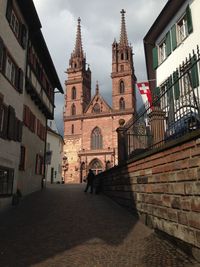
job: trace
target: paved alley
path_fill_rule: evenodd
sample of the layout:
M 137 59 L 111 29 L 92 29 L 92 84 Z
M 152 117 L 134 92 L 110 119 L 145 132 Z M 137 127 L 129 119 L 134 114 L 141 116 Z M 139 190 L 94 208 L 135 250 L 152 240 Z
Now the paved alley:
M 186 267 L 199 266 L 189 258 L 166 241 L 162 240 L 124 209 L 113 202 L 108 198 L 102 195 L 92 195 L 89 193 L 83 193 L 83 185 L 53 185 L 40 192 L 35 193 L 23 199 L 17 207 L 13 207 L 7 211 L 0 214 L 0 267 L 13 266 L 13 267 L 36 266 L 54 266 L 58 267 L 63 266 L 89 266 L 111 266 L 115 267 L 119 266 L 142 267 Z

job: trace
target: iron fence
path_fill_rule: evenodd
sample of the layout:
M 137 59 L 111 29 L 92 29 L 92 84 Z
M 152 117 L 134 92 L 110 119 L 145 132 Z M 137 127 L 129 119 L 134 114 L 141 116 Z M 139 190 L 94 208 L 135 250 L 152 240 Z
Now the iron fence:
M 178 68 L 158 87 L 153 90 L 152 99 L 152 103 L 146 103 L 135 115 L 132 123 L 125 127 L 125 137 L 127 156 L 129 158 L 137 154 L 150 149 L 163 146 L 165 143 L 178 138 L 192 131 L 194 131 L 200 128 L 200 88 L 199 84 L 200 72 L 200 57 L 199 48 L 197 45 L 197 50 L 192 52 Z M 158 118 L 158 112 L 160 111 L 160 117 Z M 157 115 L 154 116 L 155 112 Z

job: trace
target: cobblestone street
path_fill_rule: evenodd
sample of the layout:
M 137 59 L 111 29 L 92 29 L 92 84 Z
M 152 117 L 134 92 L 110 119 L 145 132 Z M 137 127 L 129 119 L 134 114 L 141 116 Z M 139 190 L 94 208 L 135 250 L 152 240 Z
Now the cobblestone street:
M 51 185 L 43 191 L 35 193 L 25 198 L 18 206 L 0 214 L 0 267 L 11 266 L 19 267 L 28 266 L 92 266 L 103 266 L 160 267 L 189 267 L 200 266 L 166 241 L 162 240 L 129 213 L 106 197 L 102 195 L 94 195 L 83 193 L 83 185 Z

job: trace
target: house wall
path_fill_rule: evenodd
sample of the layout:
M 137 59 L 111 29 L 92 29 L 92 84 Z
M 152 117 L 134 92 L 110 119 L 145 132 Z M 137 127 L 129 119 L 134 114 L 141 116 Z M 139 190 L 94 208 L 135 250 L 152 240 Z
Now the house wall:
M 58 182 L 62 182 L 62 168 L 61 170 L 62 160 L 63 142 L 61 141 L 61 137 L 52 133 L 49 130 L 47 133 L 47 145 L 49 142 L 50 146 L 50 151 L 52 151 L 51 162 L 51 164 L 47 165 L 46 166 L 46 178 L 47 182 L 51 182 L 51 168 L 55 169 L 54 170 L 54 174 L 53 181 L 54 183 Z
M 0 27 L 0 36 L 2 39 L 13 60 L 14 60 L 18 67 L 25 71 L 26 52 L 21 46 L 15 36 L 7 20 L 6 15 L 7 1 L 3 0 L 0 0 L 0 22 L 1 20 Z M 14 170 L 14 176 L 13 193 L 15 193 L 17 188 L 17 184 L 19 163 L 20 147 L 20 143 L 15 141 L 11 141 L 0 138 L 0 167 L 6 167 L 10 168 Z M 8 106 L 12 106 L 15 110 L 16 117 L 22 122 L 23 110 L 23 105 L 21 104 L 23 101 L 23 94 L 19 93 L 14 87 L 0 71 L 0 92 L 3 96 L 3 102 Z M 11 203 L 12 197 L 4 197 L 0 199 L 0 209 L 7 207 Z M 14 6 L 21 22 L 24 23 L 23 17 L 14 1 Z
M 22 145 L 25 146 L 26 150 L 25 161 L 25 169 L 19 172 L 18 186 L 21 191 L 23 195 L 26 195 L 41 189 L 41 182 L 43 175 L 41 174 L 36 174 L 36 155 L 38 154 L 42 156 L 44 156 L 45 146 L 45 141 L 41 140 L 37 134 L 37 127 L 35 132 L 34 133 L 24 125 L 23 128 Z M 46 124 L 46 119 L 37 106 L 32 101 L 30 96 L 25 92 L 24 95 L 24 102 L 31 110 L 36 117 L 36 118 L 40 120 L 44 127 Z
M 200 2 L 197 0 L 194 1 L 188 0 L 183 5 L 177 13 L 176 15 L 166 27 L 162 33 L 158 38 L 155 43 L 158 45 L 166 35 L 167 33 L 177 21 L 181 18 L 185 11 L 188 4 L 190 5 L 193 27 L 193 31 L 183 42 L 179 44 L 175 50 L 171 52 L 171 54 L 160 64 L 156 70 L 156 72 L 157 86 L 158 86 L 164 82 L 172 73 L 172 72 L 176 70 L 183 61 L 191 54 L 193 50 L 196 50 L 197 45 L 200 45 L 200 41 L 199 37 L 200 35 L 199 18 Z

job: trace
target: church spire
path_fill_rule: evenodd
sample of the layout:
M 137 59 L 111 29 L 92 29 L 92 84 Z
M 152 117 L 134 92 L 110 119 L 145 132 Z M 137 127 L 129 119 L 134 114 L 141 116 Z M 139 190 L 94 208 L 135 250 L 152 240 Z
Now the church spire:
M 74 56 L 79 57 L 83 57 L 82 39 L 81 36 L 81 26 L 80 24 L 81 20 L 79 16 L 78 21 L 77 30 L 76 37 L 76 41 L 75 45 L 74 52 L 73 51 Z
M 128 41 L 126 29 L 125 18 L 125 13 L 126 13 L 124 9 L 122 9 L 120 13 L 122 14 L 121 19 L 121 27 L 120 40 L 119 44 L 122 46 L 128 46 Z

